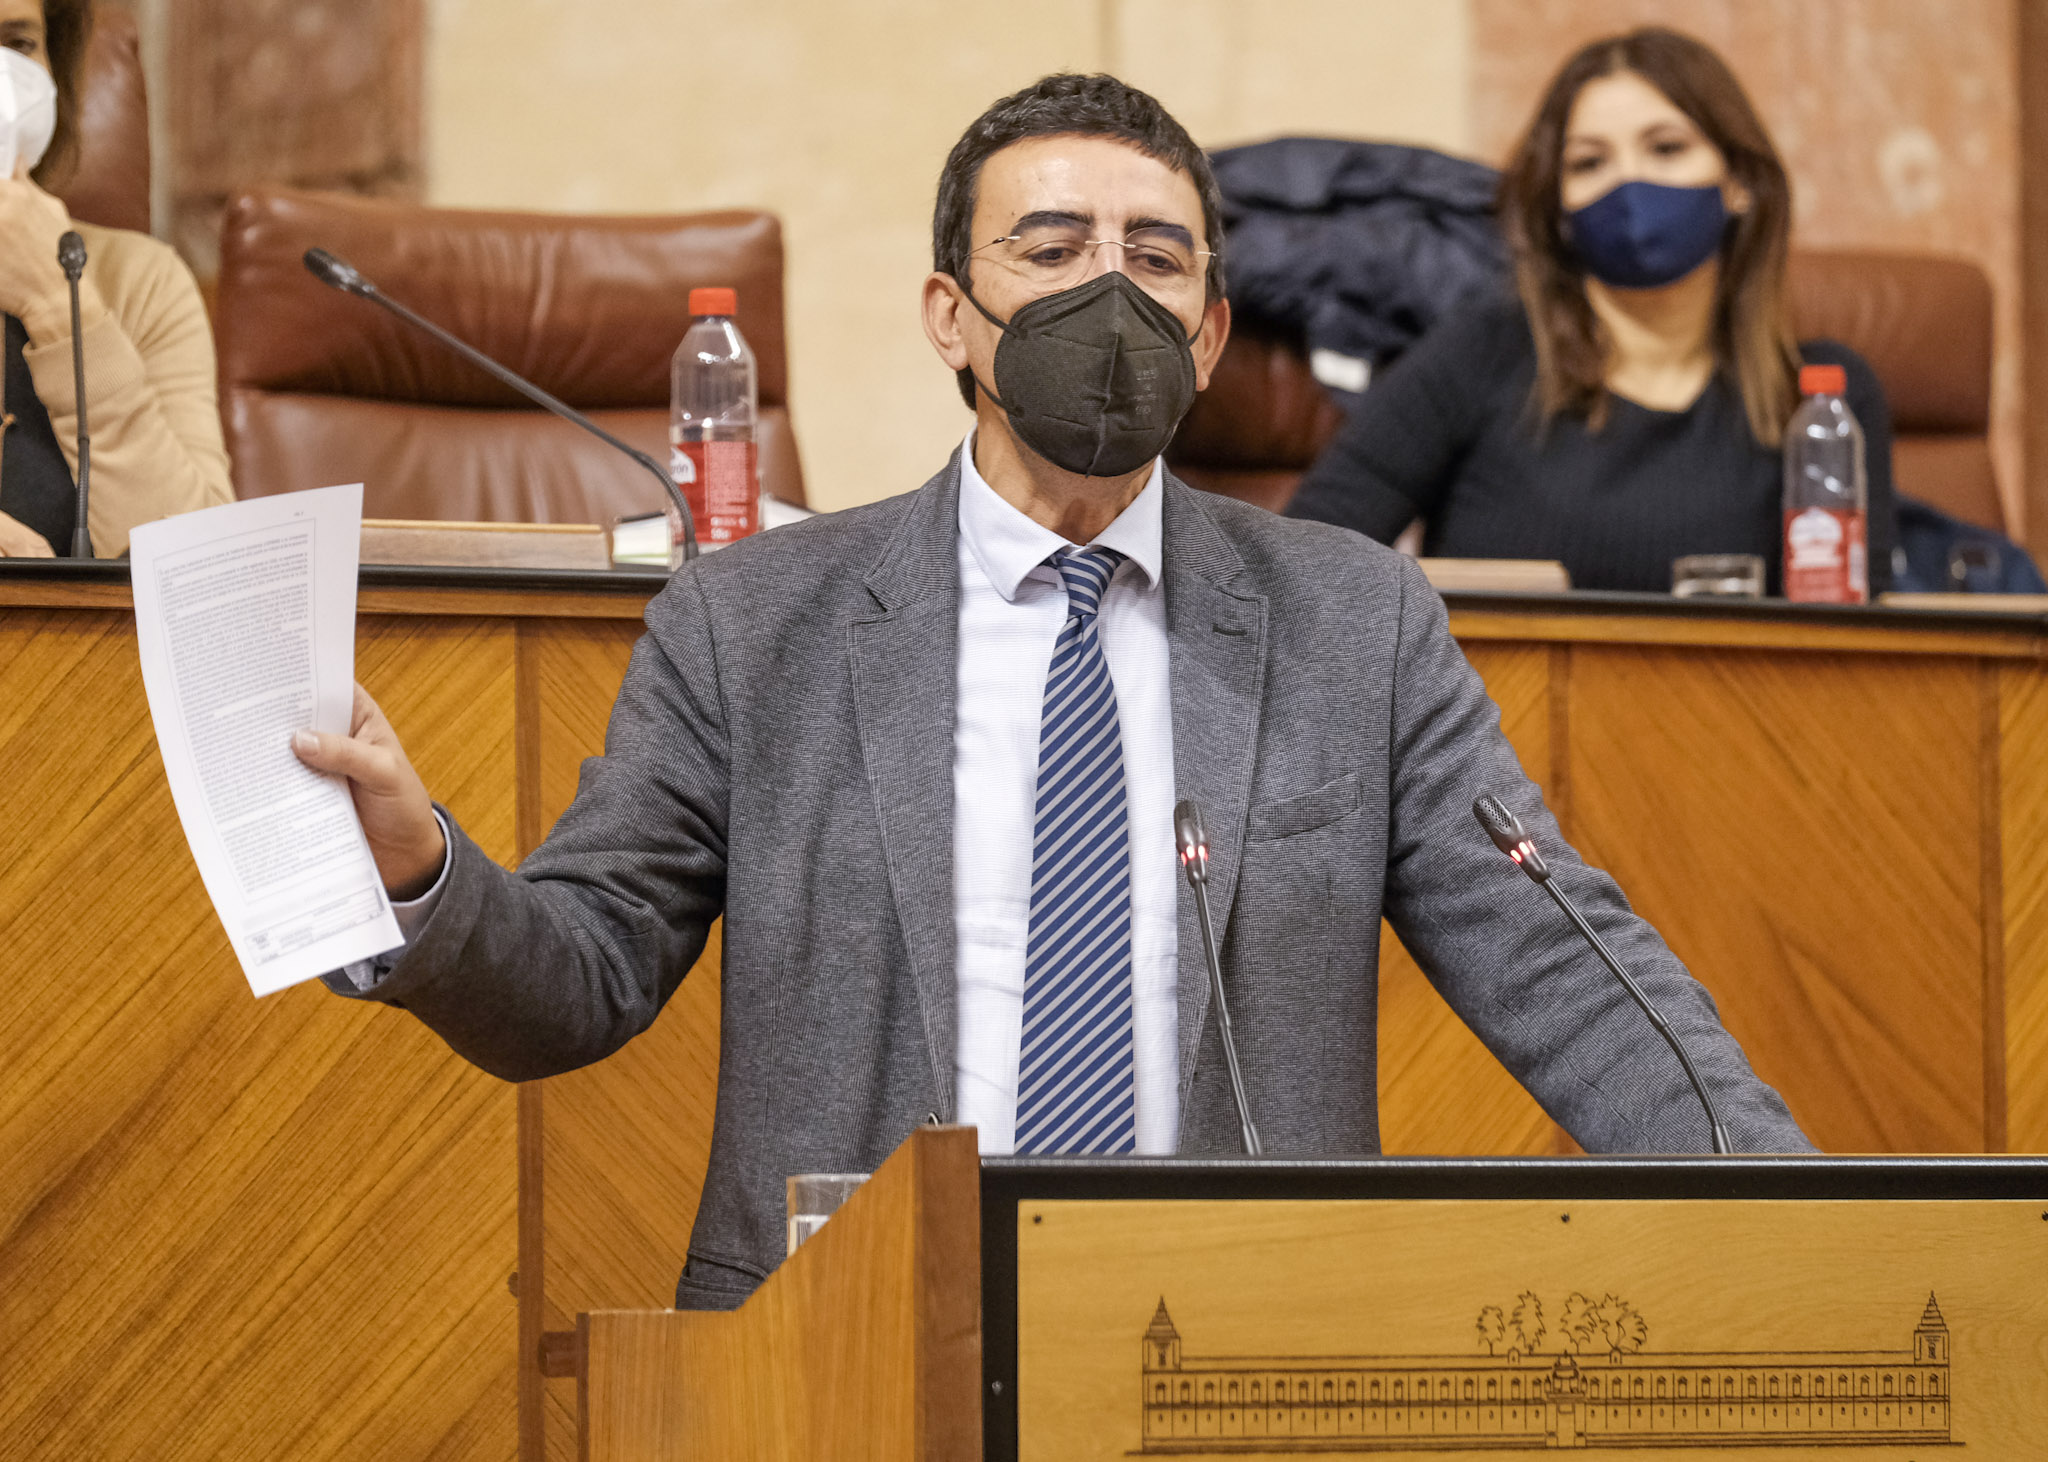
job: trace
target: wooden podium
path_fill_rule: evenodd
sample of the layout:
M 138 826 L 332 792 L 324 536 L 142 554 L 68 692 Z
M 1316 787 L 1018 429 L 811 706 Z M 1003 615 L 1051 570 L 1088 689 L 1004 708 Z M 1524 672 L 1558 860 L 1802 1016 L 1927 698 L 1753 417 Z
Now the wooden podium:
M 1896 1458 L 1959 1445 L 1991 1458 L 2026 1454 L 2048 1391 L 2048 1161 L 1998 1158 L 1246 1161 L 977 1159 L 971 1129 L 929 1128 L 917 1131 L 836 1216 L 735 1312 L 603 1311 L 578 1317 L 581 1454 L 592 1462 L 847 1458 L 870 1462 L 1062 1462 L 1142 1456 L 1449 1454 L 1594 1448 L 1744 1449 L 1747 1456 L 1790 1457 L 1878 1447 Z

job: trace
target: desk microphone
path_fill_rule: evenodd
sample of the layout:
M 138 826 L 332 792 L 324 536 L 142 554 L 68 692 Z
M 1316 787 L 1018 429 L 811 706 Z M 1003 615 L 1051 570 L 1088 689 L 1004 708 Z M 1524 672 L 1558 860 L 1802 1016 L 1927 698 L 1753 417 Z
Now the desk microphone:
M 583 413 L 521 377 L 447 331 L 382 293 L 353 267 L 324 249 L 312 248 L 303 255 L 304 266 L 318 279 L 333 288 L 374 302 L 434 338 L 498 380 L 550 412 L 578 426 L 635 460 L 655 476 L 679 513 L 683 530 L 685 560 L 694 559 L 699 551 L 690 506 L 670 476 L 652 457 L 604 430 Z
M 1206 889 L 1208 878 L 1208 846 L 1198 803 L 1185 798 L 1176 805 L 1174 816 L 1176 839 L 1179 856 L 1196 901 L 1206 963 L 1235 1105 L 1240 1119 L 1242 1145 L 1247 1156 L 1262 1157 L 1262 1145 L 1252 1119 L 1242 1078 L 1224 989 Z
M 90 453 L 83 354 L 80 291 L 82 273 L 87 261 L 87 252 L 81 235 L 76 230 L 66 230 L 58 241 L 57 259 L 68 281 L 71 313 L 71 331 L 77 424 L 77 462 L 75 520 L 70 557 L 85 559 L 93 557 L 88 528 Z
M 1498 848 L 1546 890 L 1605 965 L 1614 974 L 1674 1052 L 1705 1111 L 1710 1123 L 1714 1153 L 1721 1156 L 1732 1152 L 1731 1144 L 1706 1088 L 1681 1041 L 1627 970 L 1620 964 L 1585 918 L 1555 883 L 1545 861 L 1513 812 L 1497 797 L 1489 794 L 1475 800 L 1473 813 Z

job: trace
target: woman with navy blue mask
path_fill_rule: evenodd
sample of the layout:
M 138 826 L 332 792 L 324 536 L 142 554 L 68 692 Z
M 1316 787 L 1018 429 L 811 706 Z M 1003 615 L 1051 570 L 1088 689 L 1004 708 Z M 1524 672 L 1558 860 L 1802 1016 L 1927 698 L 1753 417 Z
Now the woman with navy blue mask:
M 1501 179 L 1500 217 L 1516 259 L 1517 297 L 1486 301 L 1450 316 L 1374 383 L 1302 484 L 1289 512 L 1353 527 L 1388 542 L 1419 517 L 1426 555 L 1561 559 L 1577 587 L 1666 592 L 1674 558 L 1695 553 L 1752 553 L 1764 557 L 1771 592 L 1779 592 L 1781 444 L 1801 362 L 1843 365 L 1850 404 L 1866 432 L 1872 591 L 1886 587 L 1893 533 L 1889 414 L 1870 368 L 1844 345 L 1792 338 L 1783 295 L 1791 211 L 1787 172 L 1737 80 L 1713 50 L 1679 33 L 1651 27 L 1589 44 L 1554 79 Z

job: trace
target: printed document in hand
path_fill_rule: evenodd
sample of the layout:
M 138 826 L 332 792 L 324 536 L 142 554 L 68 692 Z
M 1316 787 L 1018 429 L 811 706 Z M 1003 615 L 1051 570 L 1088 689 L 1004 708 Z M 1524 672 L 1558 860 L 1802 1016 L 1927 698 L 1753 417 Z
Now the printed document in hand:
M 146 524 L 131 533 L 133 595 L 144 683 L 170 790 L 204 884 L 254 992 L 260 996 L 397 947 L 403 942 L 344 780 L 315 773 L 297 760 L 289 741 L 299 727 L 346 734 L 351 722 L 355 615 L 362 490 L 360 484 L 251 499 Z

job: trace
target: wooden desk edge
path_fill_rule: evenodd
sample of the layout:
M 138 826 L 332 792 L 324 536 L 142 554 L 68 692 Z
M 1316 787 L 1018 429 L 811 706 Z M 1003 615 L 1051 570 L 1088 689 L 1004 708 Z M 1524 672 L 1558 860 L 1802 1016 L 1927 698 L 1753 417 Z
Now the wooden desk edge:
M 1894 624 L 1809 623 L 1633 614 L 1559 613 L 1455 609 L 1448 615 L 1453 636 L 1463 643 L 1495 641 L 1630 645 L 1981 657 L 2032 660 L 2048 657 L 2048 634 L 2012 629 L 1972 629 L 1947 623 L 1907 627 Z
M 1852 619 L 1812 621 L 1570 609 L 1471 606 L 1451 603 L 1449 617 L 1452 634 L 1462 642 L 1537 642 L 1977 657 L 2020 660 L 2048 659 L 2048 619 L 2037 629 L 2005 624 L 1976 628 L 1932 611 L 1924 622 L 1902 624 L 1894 617 L 1865 624 Z M 471 585 L 372 586 L 359 590 L 358 615 L 639 621 L 658 586 L 634 584 L 589 587 L 505 588 Z M 0 577 L 0 607 L 132 610 L 131 590 L 125 582 Z
M 364 588 L 358 592 L 358 615 L 388 617 L 422 616 L 524 618 L 588 618 L 639 621 L 652 595 L 635 589 L 533 590 L 421 586 L 398 588 Z M 132 592 L 126 583 L 13 581 L 0 582 L 0 608 L 61 608 L 133 612 Z

